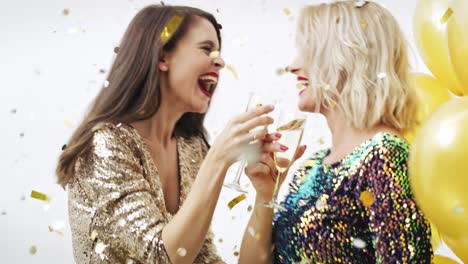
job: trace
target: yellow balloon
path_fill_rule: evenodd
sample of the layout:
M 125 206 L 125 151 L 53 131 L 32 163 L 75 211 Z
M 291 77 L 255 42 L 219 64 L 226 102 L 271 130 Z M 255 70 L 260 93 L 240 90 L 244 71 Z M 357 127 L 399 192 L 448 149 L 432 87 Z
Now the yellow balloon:
M 434 224 L 432 223 L 430 223 L 431 231 L 431 244 L 434 251 L 438 248 L 441 242 L 441 238 L 438 230 Z
M 436 264 L 458 264 L 458 262 L 454 260 L 444 256 L 440 255 L 434 255 L 433 263 Z
M 454 0 L 452 4 L 453 13 L 452 17 L 448 20 L 448 45 L 453 66 L 458 78 L 464 89 L 464 95 L 468 95 L 468 0 Z
M 446 87 L 456 95 L 463 95 L 463 90 L 451 62 L 447 41 L 447 22 L 445 22 L 444 16 L 449 8 L 451 0 L 419 0 L 417 4 L 415 14 L 413 19 L 414 35 L 419 52 L 426 65 L 436 77 L 446 84 Z M 447 19 L 451 19 L 449 16 Z
M 415 134 L 419 128 L 440 105 L 447 101 L 451 98 L 449 93 L 444 83 L 429 75 L 421 73 L 412 73 L 409 78 L 410 84 L 415 90 L 417 95 L 418 105 L 418 109 L 417 118 L 418 124 L 411 130 L 405 133 L 405 137 L 410 143 L 414 142 Z
M 425 214 L 437 227 L 441 233 L 456 238 L 463 236 L 468 237 L 468 193 L 467 189 L 468 183 L 468 97 L 454 99 L 444 104 L 438 109 L 433 114 L 420 129 L 410 154 L 409 169 L 410 184 L 417 202 Z
M 468 236 L 462 237 L 463 238 L 454 239 L 447 236 L 443 236 L 443 240 L 449 247 L 464 263 L 468 263 Z

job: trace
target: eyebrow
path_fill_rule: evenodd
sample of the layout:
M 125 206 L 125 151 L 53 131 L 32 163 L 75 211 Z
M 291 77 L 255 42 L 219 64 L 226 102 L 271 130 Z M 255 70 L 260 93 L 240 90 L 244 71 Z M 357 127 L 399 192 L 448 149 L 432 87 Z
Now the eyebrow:
M 210 40 L 206 40 L 198 43 L 200 45 L 211 45 L 213 47 L 215 46 L 214 42 Z

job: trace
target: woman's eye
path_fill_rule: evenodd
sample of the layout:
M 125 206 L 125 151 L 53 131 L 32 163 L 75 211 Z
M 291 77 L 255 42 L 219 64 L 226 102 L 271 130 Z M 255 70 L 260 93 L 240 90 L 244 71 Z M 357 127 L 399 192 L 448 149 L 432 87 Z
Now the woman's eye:
M 211 52 L 211 47 L 202 47 L 202 49 L 208 52 Z

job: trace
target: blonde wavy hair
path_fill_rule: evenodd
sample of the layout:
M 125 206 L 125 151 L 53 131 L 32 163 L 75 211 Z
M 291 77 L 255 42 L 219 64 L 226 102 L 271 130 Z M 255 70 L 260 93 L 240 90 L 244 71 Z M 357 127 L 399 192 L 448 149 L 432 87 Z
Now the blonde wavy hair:
M 300 15 L 296 37 L 296 43 L 304 64 L 309 74 L 316 100 L 316 110 L 339 107 L 353 126 L 359 129 L 367 129 L 377 125 L 387 125 L 401 131 L 409 130 L 416 122 L 416 112 L 417 108 L 415 91 L 408 85 L 408 73 L 409 69 L 406 42 L 397 21 L 386 9 L 373 2 L 368 2 L 361 7 L 357 6 L 356 1 L 341 1 L 304 7 Z

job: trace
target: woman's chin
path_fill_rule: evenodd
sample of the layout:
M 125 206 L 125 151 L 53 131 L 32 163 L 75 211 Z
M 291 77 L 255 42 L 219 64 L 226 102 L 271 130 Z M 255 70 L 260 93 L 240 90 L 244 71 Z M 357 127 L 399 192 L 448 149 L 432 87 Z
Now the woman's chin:
M 305 102 L 304 100 L 300 100 L 298 104 L 298 109 L 303 112 L 313 112 L 314 110 L 314 109 L 313 105 L 309 102 Z

